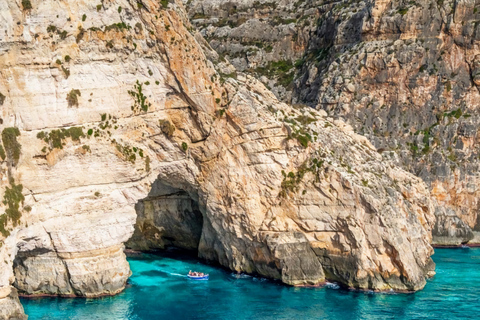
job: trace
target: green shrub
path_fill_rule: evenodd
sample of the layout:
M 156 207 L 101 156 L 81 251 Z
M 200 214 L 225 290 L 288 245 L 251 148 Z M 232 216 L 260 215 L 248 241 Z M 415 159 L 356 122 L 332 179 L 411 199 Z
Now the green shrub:
M 64 62 L 68 62 L 67 63 L 71 61 L 71 57 L 68 55 L 66 55 L 64 59 L 66 61 Z
M 22 0 L 22 4 L 23 10 L 28 10 L 33 9 L 32 5 L 30 0 Z
M 164 9 L 168 8 L 169 0 L 160 0 L 160 2 L 162 6 Z
M 53 130 L 48 133 L 42 132 L 37 133 L 37 138 L 44 141 L 49 144 L 52 148 L 63 149 L 64 141 L 65 139 L 70 138 L 74 141 L 80 142 L 80 138 L 86 137 L 82 127 L 72 127 L 68 129 Z
M 131 28 L 131 26 L 126 24 L 125 22 L 121 22 L 119 23 L 115 23 L 105 27 L 105 32 L 107 32 L 111 30 L 121 31 L 124 30 L 130 30 Z
M 186 142 L 182 142 L 182 149 L 186 152 L 188 149 L 188 144 Z
M 0 156 L 3 162 L 6 158 L 6 154 L 4 149 L 2 145 L 0 145 Z
M 14 226 L 16 226 L 21 217 L 20 209 L 20 203 L 22 203 L 25 199 L 22 193 L 23 187 L 22 185 L 16 185 L 12 178 L 11 184 L 11 188 L 6 187 L 4 197 L 3 204 L 7 206 L 7 208 L 5 212 L 8 219 L 13 222 Z
M 4 103 L 6 99 L 6 96 L 4 95 L 0 92 L 0 105 L 1 107 Z
M 86 21 L 86 17 L 87 18 L 86 14 L 83 14 L 82 18 L 82 22 Z
M 69 107 L 77 106 L 77 108 L 79 104 L 78 101 L 78 97 L 82 95 L 81 94 L 80 90 L 76 89 L 72 89 L 67 95 L 67 99 Z
M 96 7 L 98 13 L 102 8 L 102 4 L 98 4 Z
M 63 66 L 61 66 L 62 71 L 64 72 L 65 78 L 69 79 L 68 78 L 70 75 L 70 70 L 66 68 Z
M 58 33 L 61 39 L 64 40 L 65 40 L 68 35 L 67 31 L 63 30 L 64 31 L 58 32 Z
M 47 32 L 50 33 L 56 32 L 57 31 L 57 27 L 53 25 L 49 25 L 47 28 Z
M 18 162 L 20 157 L 21 151 L 21 146 L 16 137 L 21 135 L 17 127 L 10 127 L 6 128 L 2 131 L 2 139 L 3 143 L 6 153 L 7 159 L 11 160 L 15 166 Z

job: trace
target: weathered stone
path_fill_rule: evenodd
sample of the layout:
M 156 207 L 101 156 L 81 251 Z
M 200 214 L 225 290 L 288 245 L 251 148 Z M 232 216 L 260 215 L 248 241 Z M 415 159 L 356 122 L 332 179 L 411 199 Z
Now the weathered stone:
M 365 137 L 357 135 L 343 121 L 324 118 L 325 114 L 301 105 L 293 107 L 281 102 L 255 78 L 239 73 L 236 79 L 224 78 L 207 58 L 216 56 L 192 30 L 179 1 L 169 4 L 167 9 L 157 1 L 142 0 L 143 8 L 134 1 L 120 0 L 103 4 L 99 11 L 95 5 L 71 1 L 51 1 L 33 2 L 33 8 L 26 14 L 13 2 L 0 0 L 0 35 L 7 31 L 0 47 L 0 91 L 9 93 L 2 108 L 3 128 L 18 127 L 21 152 L 18 162 L 4 161 L 1 167 L 2 191 L 22 183 L 24 200 L 18 202 L 22 217 L 20 221 L 9 221 L 0 254 L 7 265 L 0 270 L 0 290 L 8 290 L 13 283 L 25 294 L 71 295 L 92 297 L 122 291 L 130 271 L 122 251 L 123 245 L 137 229 L 130 244 L 145 249 L 163 248 L 170 245 L 197 250 L 199 256 L 239 272 L 255 273 L 294 285 L 315 285 L 332 278 L 354 288 L 381 290 L 419 290 L 425 285 L 425 279 L 432 271 L 431 231 L 434 225 L 433 204 L 423 182 L 382 157 Z M 63 59 L 62 66 L 69 69 L 69 74 L 59 68 L 56 59 Z M 51 24 L 66 31 L 59 34 L 51 31 Z M 68 103 L 73 91 L 79 105 Z M 16 306 L 10 310 L 10 316 L 18 314 Z M 221 68 L 230 68 L 225 61 Z

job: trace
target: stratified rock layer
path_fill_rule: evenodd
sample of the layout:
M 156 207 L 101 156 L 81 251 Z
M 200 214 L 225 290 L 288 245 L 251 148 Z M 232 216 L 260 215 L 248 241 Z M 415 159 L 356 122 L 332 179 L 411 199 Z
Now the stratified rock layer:
M 157 1 L 132 1 L 120 0 L 97 5 L 74 1 L 32 1 L 32 9 L 23 9 L 16 3 L 0 1 L 0 34 L 6 32 L 0 45 L 0 92 L 4 93 L 1 128 L 18 127 L 20 136 L 3 141 L 8 157 L 2 164 L 2 190 L 21 190 L 25 200 L 6 201 L 10 214 L 16 205 L 23 216 L 18 222 L 11 213 L 0 252 L 7 263 L 0 273 L 0 289 L 6 291 L 0 303 L 19 301 L 9 297 L 12 282 L 25 295 L 47 294 L 92 297 L 122 291 L 130 272 L 122 250 L 123 244 L 133 235 L 137 201 L 138 218 L 137 229 L 130 245 L 150 249 L 172 245 L 197 250 L 200 257 L 217 262 L 235 271 L 260 274 L 293 285 L 316 285 L 330 278 L 355 288 L 382 290 L 419 290 L 425 285 L 425 277 L 433 271 L 430 242 L 434 218 L 428 191 L 421 180 L 385 161 L 365 138 L 354 134 L 349 126 L 308 108 L 296 109 L 280 102 L 256 79 L 241 75 L 222 84 L 213 64 L 206 58 L 215 55 L 198 34 L 193 34 L 180 3 L 170 3 L 167 8 Z M 16 159 L 11 139 L 17 139 L 21 147 L 20 157 Z

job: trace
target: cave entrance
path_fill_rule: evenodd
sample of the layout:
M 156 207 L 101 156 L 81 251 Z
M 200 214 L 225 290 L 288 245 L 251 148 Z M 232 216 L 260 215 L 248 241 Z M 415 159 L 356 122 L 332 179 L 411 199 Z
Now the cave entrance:
M 130 249 L 144 251 L 151 251 L 173 247 L 185 250 L 197 252 L 202 232 L 203 224 L 203 216 L 198 205 L 198 201 L 192 198 L 186 191 L 172 187 L 157 180 L 152 186 L 151 190 L 147 197 L 139 201 L 135 207 L 137 214 L 137 219 L 134 233 L 131 239 L 126 243 L 126 247 Z

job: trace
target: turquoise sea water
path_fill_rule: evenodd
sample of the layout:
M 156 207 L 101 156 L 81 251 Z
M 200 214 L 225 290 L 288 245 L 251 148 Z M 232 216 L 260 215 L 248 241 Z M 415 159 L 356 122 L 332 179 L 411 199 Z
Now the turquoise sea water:
M 185 256 L 159 255 L 143 255 L 128 259 L 133 273 L 128 288 L 118 296 L 95 299 L 67 299 L 55 298 L 21 299 L 30 320 L 45 319 L 74 319 L 78 320 L 105 319 L 247 319 L 467 319 L 477 318 L 480 307 L 480 249 L 436 249 L 434 259 L 437 264 L 437 274 L 433 279 L 429 280 L 425 289 L 414 294 L 384 294 L 359 292 L 339 289 L 334 286 L 323 288 L 298 288 L 288 287 L 276 282 L 249 276 L 237 276 L 225 270 L 203 264 L 194 259 Z M 190 269 L 210 273 L 210 281 L 197 281 L 189 280 L 184 276 Z

